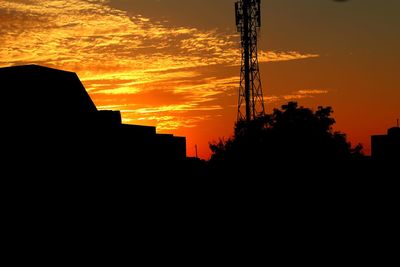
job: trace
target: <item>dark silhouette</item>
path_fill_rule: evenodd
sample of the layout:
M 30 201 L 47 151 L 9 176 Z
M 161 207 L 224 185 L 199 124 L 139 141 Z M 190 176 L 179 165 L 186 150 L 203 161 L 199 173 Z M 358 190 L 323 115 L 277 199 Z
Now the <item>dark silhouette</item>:
M 379 161 L 393 161 L 400 162 L 400 127 L 397 126 L 389 129 L 387 135 L 375 135 L 371 137 L 372 159 Z
M 164 162 L 178 162 L 186 160 L 186 141 L 184 137 L 174 137 L 173 135 L 157 134 L 155 127 L 122 124 L 120 111 L 99 111 L 93 102 L 75 73 L 63 71 L 35 65 L 0 68 L 0 82 L 2 97 L 2 126 L 3 132 L 2 145 L 7 148 L 2 151 L 4 157 L 15 162 L 27 164 L 33 163 L 34 167 L 43 169 L 58 166 L 65 169 L 90 166 L 90 162 L 95 163 L 90 168 L 108 168 L 112 170 L 140 167 L 144 164 L 154 164 Z
M 357 170 L 370 166 L 367 158 L 362 155 L 362 147 L 359 145 L 354 148 L 347 142 L 345 134 L 332 131 L 334 121 L 331 107 L 320 107 L 315 111 L 302 107 L 298 107 L 297 103 L 291 102 L 271 114 L 249 122 L 243 121 L 237 123 L 233 138 L 210 145 L 212 156 L 210 162 L 186 158 L 186 138 L 165 134 L 157 134 L 155 127 L 122 124 L 120 111 L 98 111 L 76 74 L 49 68 L 32 65 L 4 68 L 0 68 L 0 83 L 2 91 L 2 155 L 4 166 L 14 163 L 25 168 L 13 168 L 14 172 L 27 170 L 41 172 L 52 168 L 61 171 L 71 172 L 77 169 L 86 169 L 92 176 L 94 169 L 101 174 L 115 175 L 126 170 L 135 170 L 131 176 L 142 176 L 139 170 L 143 169 L 150 175 L 196 177 L 223 177 L 230 173 L 234 175 L 243 175 L 236 169 L 256 171 L 251 167 L 253 162 L 263 162 L 257 166 L 269 168 L 276 166 L 292 166 L 297 165 L 308 170 L 331 164 L 329 168 L 339 163 L 351 164 Z M 398 127 L 389 131 L 388 140 L 398 140 Z M 390 142 L 393 151 L 398 151 L 398 141 Z M 215 172 L 214 166 L 223 166 L 224 173 Z M 293 175 L 300 169 L 291 168 Z M 263 172 L 261 167 L 257 172 Z
M 300 107 L 295 102 L 291 102 L 286 105 L 282 106 L 282 110 L 275 109 L 273 114 L 265 116 L 249 122 L 243 121 L 238 122 L 235 128 L 234 137 L 225 141 L 221 140 L 210 145 L 212 152 L 212 161 L 221 161 L 252 162 L 256 161 L 277 162 L 313 162 L 344 161 L 362 157 L 362 149 L 361 144 L 352 149 L 350 144 L 346 139 L 346 135 L 340 132 L 335 132 L 331 129 L 335 121 L 331 116 L 333 112 L 332 107 L 320 107 L 314 113 L 311 109 Z
M 241 64 L 238 106 L 238 120 L 245 120 L 249 122 L 256 117 L 265 115 L 265 110 L 261 78 L 259 69 L 258 52 L 258 38 L 261 25 L 261 0 L 239 0 L 235 2 L 235 13 L 237 32 L 239 32 L 241 37 L 241 53 L 242 57 Z

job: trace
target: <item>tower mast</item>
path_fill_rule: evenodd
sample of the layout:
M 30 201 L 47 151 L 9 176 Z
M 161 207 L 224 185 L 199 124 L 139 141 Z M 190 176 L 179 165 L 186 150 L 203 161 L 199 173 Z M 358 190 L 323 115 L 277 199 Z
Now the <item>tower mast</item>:
M 258 36 L 261 25 L 261 12 L 260 8 L 261 4 L 261 0 L 240 0 L 235 3 L 236 21 L 237 29 L 241 36 L 241 48 L 242 56 L 239 92 L 238 109 L 237 121 L 241 121 L 245 120 L 249 122 L 261 116 L 265 115 L 265 109 L 259 68 L 258 55 Z

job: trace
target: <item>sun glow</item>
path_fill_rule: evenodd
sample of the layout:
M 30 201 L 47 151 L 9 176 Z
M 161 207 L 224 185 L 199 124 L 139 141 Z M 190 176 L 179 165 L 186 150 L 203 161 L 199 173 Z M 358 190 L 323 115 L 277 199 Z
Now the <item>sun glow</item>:
M 239 82 L 240 53 L 238 47 L 238 36 L 229 31 L 214 30 L 203 30 L 192 27 L 174 27 L 163 21 L 157 21 L 138 14 L 133 16 L 124 11 L 111 7 L 108 1 L 60 0 L 0 0 L 0 67 L 27 64 L 37 64 L 76 72 L 99 109 L 121 110 L 124 123 L 151 125 L 157 126 L 159 131 L 180 131 L 184 129 L 192 129 L 203 123 L 220 117 L 227 112 L 233 113 L 232 104 L 236 101 L 227 102 L 226 98 L 233 99 Z M 294 51 L 260 51 L 260 62 L 269 62 L 299 60 L 318 57 L 318 54 L 304 54 Z M 306 93 L 300 91 L 295 94 L 300 97 L 310 97 L 320 93 L 315 91 Z M 285 96 L 275 96 L 266 100 L 286 99 Z

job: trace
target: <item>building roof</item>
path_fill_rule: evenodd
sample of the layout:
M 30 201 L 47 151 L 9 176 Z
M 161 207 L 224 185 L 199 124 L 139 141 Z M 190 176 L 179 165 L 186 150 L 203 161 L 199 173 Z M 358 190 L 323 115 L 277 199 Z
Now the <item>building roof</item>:
M 394 128 L 390 128 L 388 131 L 388 135 L 391 136 L 398 136 L 396 137 L 400 138 L 400 127 L 392 127 Z
M 76 73 L 64 71 L 36 65 L 25 65 L 23 66 L 17 66 L 0 68 L 0 94 L 6 109 L 15 113 L 23 114 L 27 116 L 38 113 L 67 114 L 98 111 L 96 107 L 80 81 Z

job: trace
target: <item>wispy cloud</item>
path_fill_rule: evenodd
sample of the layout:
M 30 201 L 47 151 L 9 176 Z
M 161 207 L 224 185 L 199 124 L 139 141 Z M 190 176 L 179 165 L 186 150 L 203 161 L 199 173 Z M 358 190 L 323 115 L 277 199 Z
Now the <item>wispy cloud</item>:
M 300 90 L 297 92 L 301 95 L 314 95 L 325 94 L 330 93 L 328 92 L 330 91 L 326 90 L 311 89 L 307 90 Z
M 320 56 L 317 54 L 302 54 L 298 52 L 294 51 L 285 52 L 269 51 L 261 51 L 259 54 L 259 61 L 262 62 L 271 62 L 288 61 L 313 58 L 317 58 Z
M 212 29 L 208 31 L 189 27 L 173 27 L 163 22 L 154 21 L 141 15 L 129 16 L 127 12 L 110 7 L 107 0 L 0 0 L 0 66 L 6 66 L 35 63 L 77 72 L 97 105 L 103 109 L 122 109 L 124 122 L 156 124 L 161 129 L 174 129 L 178 127 L 194 127 L 199 121 L 208 119 L 212 116 L 217 116 L 224 106 L 215 104 L 218 100 L 236 89 L 238 82 L 238 76 L 223 69 L 240 63 L 240 54 L 238 48 L 238 36 Z M 314 54 L 303 54 L 293 51 L 285 52 L 261 51 L 260 62 L 287 61 L 318 57 Z M 300 96 L 311 95 L 298 92 Z M 203 116 L 198 116 L 198 111 L 202 112 Z
M 324 95 L 329 93 L 329 90 L 313 89 L 308 89 L 306 90 L 299 90 L 289 94 L 277 96 L 269 96 L 265 99 L 267 103 L 273 103 L 283 101 L 293 101 L 308 98 L 313 98 L 319 95 Z

